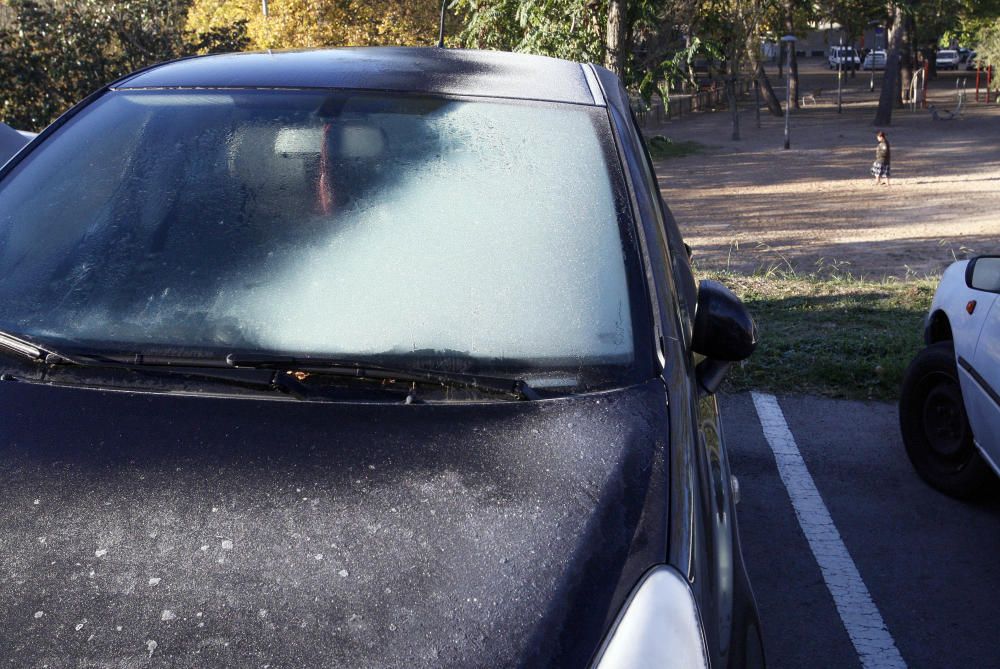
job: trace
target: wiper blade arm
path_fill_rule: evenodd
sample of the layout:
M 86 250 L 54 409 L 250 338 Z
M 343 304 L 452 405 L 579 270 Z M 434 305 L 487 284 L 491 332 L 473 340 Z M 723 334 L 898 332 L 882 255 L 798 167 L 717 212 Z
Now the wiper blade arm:
M 63 365 L 93 369 L 120 370 L 151 374 L 171 374 L 255 390 L 276 390 L 289 393 L 287 389 L 276 383 L 277 374 L 269 370 L 256 378 L 248 378 L 245 373 L 241 374 L 225 363 L 214 358 L 167 356 L 150 356 L 139 353 L 77 353 L 66 355 L 25 343 L 24 354 L 48 365 L 52 368 Z M 8 345 L 1 338 L 0 345 Z
M 327 358 L 297 358 L 293 356 L 279 356 L 229 354 L 226 358 L 227 365 L 238 368 L 272 369 L 282 371 L 299 371 L 310 374 L 379 380 L 387 379 L 439 385 L 452 388 L 464 388 L 497 395 L 505 395 L 520 400 L 536 400 L 540 398 L 536 390 L 522 379 L 486 376 L 454 372 L 387 366 L 375 363 Z
M 58 363 L 83 364 L 82 361 L 71 355 L 64 354 L 47 347 L 30 342 L 10 333 L 0 331 L 0 347 L 13 351 L 35 361 L 49 363 L 49 364 Z
M 223 358 L 146 355 L 141 353 L 125 353 L 85 352 L 66 354 L 0 331 L 0 348 L 6 348 L 34 361 L 48 364 L 167 373 L 171 372 L 237 386 L 260 389 L 268 388 L 285 392 L 302 399 L 318 396 L 316 390 L 303 383 L 293 374 L 282 374 L 278 372 L 302 372 L 309 375 L 379 380 L 389 380 L 438 385 L 450 388 L 461 388 L 523 400 L 537 400 L 541 397 L 528 383 L 521 379 L 381 365 L 376 363 L 326 358 L 231 354 Z M 237 369 L 267 370 L 273 372 L 266 380 L 231 377 L 224 371 Z

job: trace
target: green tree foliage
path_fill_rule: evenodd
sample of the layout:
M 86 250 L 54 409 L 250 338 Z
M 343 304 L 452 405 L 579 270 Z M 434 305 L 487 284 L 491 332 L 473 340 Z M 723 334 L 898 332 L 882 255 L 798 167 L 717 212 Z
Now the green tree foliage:
M 874 21 L 883 22 L 886 16 L 886 5 L 885 0 L 821 0 L 817 6 L 817 12 L 819 17 L 827 21 L 835 23 L 841 26 L 845 35 L 845 44 L 855 44 L 870 23 Z
M 721 55 L 723 43 L 742 32 L 733 25 L 752 13 L 756 26 L 758 12 L 746 8 L 772 5 L 775 0 L 635 0 L 623 4 L 626 10 L 620 22 L 610 11 L 614 0 L 455 0 L 450 6 L 464 18 L 464 29 L 460 35 L 461 45 L 472 48 L 498 49 L 546 55 L 584 62 L 613 64 L 608 52 L 609 42 L 622 41 L 625 46 L 624 63 L 615 66 L 628 85 L 642 88 L 648 95 L 664 77 L 679 82 L 688 78 L 689 66 L 696 55 Z M 615 35 L 620 25 L 624 36 Z
M 247 31 L 247 20 L 238 19 L 231 24 L 211 27 L 202 32 L 189 33 L 190 45 L 197 54 L 221 53 L 227 53 L 243 51 L 249 49 L 250 41 Z
M 994 19 L 993 21 L 983 22 L 975 36 L 978 64 L 983 67 L 992 67 L 1000 70 L 1000 19 Z M 1000 81 L 993 79 L 995 84 L 1000 85 Z
M 458 0 L 452 4 L 452 9 L 466 17 L 465 27 L 460 34 L 460 41 L 465 47 L 531 53 L 579 61 L 604 63 L 605 57 L 605 26 L 607 18 L 607 2 L 588 0 Z
M 889 40 L 885 73 L 875 118 L 875 126 L 890 125 L 893 107 L 902 105 L 901 91 L 909 89 L 909 77 L 915 64 L 916 50 L 921 51 L 934 73 L 934 52 L 941 43 L 946 44 L 954 38 L 961 43 L 967 43 L 974 34 L 989 43 L 988 27 L 1000 18 L 1000 0 L 888 0 L 887 9 L 890 13 L 888 22 Z
M 123 74 L 149 64 L 187 54 L 250 49 L 389 44 L 429 45 L 436 42 L 440 0 L 268 0 L 269 15 L 264 17 L 260 0 L 0 0 L 0 119 L 21 128 L 38 129 L 88 93 Z M 977 37 L 983 58 L 994 58 L 1000 0 L 448 0 L 448 45 L 526 52 L 607 64 L 621 73 L 626 85 L 648 97 L 656 93 L 668 99 L 670 85 L 694 86 L 693 61 L 707 58 L 731 86 L 743 75 L 762 83 L 771 111 L 780 110 L 760 62 L 761 42 L 789 31 L 802 35 L 816 19 L 839 22 L 851 37 L 860 35 L 869 22 L 902 14 L 912 35 L 903 45 L 936 41 L 944 34 L 956 35 L 962 44 L 972 44 Z
M 187 41 L 183 28 L 187 8 L 186 3 L 175 0 L 65 0 L 57 3 L 44 0 L 10 0 L 5 22 L 0 28 L 0 90 L 4 92 L 0 108 L 0 120 L 20 129 L 41 129 L 69 107 L 101 86 L 136 69 L 194 51 L 196 47 L 206 52 L 245 45 L 238 23 L 214 34 L 204 35 L 196 45 Z

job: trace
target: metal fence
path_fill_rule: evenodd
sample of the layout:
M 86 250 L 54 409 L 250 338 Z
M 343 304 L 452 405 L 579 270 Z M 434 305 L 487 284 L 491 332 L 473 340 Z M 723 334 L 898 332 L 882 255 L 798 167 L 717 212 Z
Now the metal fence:
M 631 98 L 632 109 L 642 126 L 651 118 L 657 122 L 667 121 L 700 112 L 714 110 L 727 105 L 724 82 L 714 81 L 709 84 L 702 85 L 696 92 L 671 94 L 668 100 L 662 100 L 658 97 L 648 102 L 638 96 Z M 736 92 L 738 98 L 745 97 L 751 93 L 753 84 L 751 79 L 739 79 Z

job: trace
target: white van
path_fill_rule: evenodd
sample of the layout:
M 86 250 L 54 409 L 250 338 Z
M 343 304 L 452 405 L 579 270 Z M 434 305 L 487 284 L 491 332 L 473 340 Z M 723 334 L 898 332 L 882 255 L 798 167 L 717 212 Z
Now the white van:
M 858 52 L 853 46 L 831 46 L 828 51 L 828 62 L 830 69 L 836 69 L 841 66 L 844 69 L 856 69 L 860 66 L 861 62 Z

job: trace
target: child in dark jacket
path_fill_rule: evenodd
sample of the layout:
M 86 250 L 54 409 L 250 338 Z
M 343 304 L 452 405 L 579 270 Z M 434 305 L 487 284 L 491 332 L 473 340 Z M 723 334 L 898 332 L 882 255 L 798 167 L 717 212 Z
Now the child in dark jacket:
M 876 157 L 871 169 L 871 173 L 875 180 L 875 185 L 879 185 L 883 177 L 885 180 L 885 185 L 889 187 L 891 156 L 890 145 L 884 132 L 879 131 L 876 136 L 878 143 L 876 150 Z

